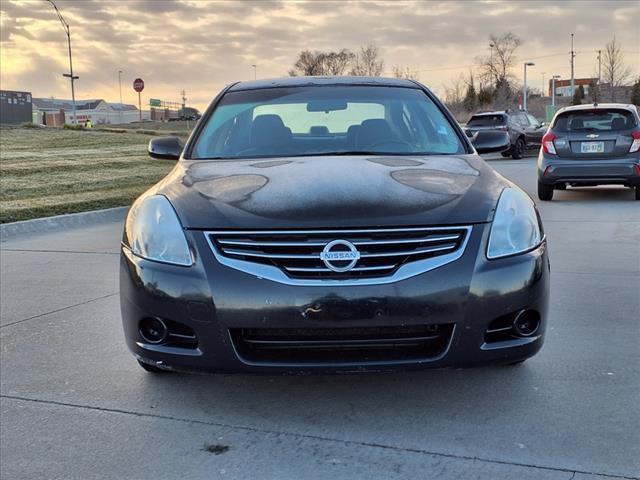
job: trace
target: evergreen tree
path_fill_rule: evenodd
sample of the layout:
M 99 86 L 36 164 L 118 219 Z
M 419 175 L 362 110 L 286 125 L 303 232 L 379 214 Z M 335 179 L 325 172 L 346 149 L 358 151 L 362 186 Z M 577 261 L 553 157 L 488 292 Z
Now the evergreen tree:
M 582 98 L 579 87 L 578 89 L 577 87 L 574 91 L 572 102 L 572 105 L 581 105 L 582 103 Z
M 477 102 L 480 107 L 491 104 L 492 100 L 492 94 L 490 90 L 491 89 L 484 87 L 486 88 L 481 88 L 477 96 Z
M 467 89 L 463 103 L 464 107 L 466 111 L 471 112 L 475 110 L 477 105 L 477 93 L 475 88 L 473 74 L 470 74 L 469 81 L 467 85 Z
M 640 106 L 640 78 L 639 76 L 633 86 L 631 93 L 630 102 L 636 105 Z

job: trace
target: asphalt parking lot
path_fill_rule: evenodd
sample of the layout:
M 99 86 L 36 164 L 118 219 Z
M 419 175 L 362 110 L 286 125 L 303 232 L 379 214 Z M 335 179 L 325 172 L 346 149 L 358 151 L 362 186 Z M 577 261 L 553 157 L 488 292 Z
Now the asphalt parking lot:
M 540 354 L 520 366 L 402 373 L 304 377 L 149 375 L 140 368 L 125 347 L 120 323 L 118 293 L 118 247 L 122 226 L 116 222 L 7 240 L 2 243 L 1 386 L 1 472 L 3 478 L 89 479 L 94 478 L 166 479 L 234 478 L 321 479 L 349 478 L 518 479 L 561 479 L 640 478 L 640 206 L 629 189 L 599 188 L 557 192 L 553 202 L 539 205 L 549 240 L 552 269 L 552 299 L 546 344 Z M 535 159 L 504 160 L 499 157 L 491 165 L 535 196 Z

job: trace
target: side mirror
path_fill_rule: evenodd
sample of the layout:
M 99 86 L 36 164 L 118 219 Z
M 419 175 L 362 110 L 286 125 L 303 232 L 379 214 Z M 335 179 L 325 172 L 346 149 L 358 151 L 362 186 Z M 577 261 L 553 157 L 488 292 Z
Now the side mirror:
M 470 140 L 479 154 L 498 152 L 503 152 L 510 148 L 510 140 L 508 132 L 486 130 L 488 131 L 478 131 L 476 135 Z
M 149 142 L 148 151 L 149 156 L 153 158 L 169 160 L 177 160 L 180 158 L 183 148 L 183 146 L 178 138 L 173 136 L 169 137 L 154 138 Z

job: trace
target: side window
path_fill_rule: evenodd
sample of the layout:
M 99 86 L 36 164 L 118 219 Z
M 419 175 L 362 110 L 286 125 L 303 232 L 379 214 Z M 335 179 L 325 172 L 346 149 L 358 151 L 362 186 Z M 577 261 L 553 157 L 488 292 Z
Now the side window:
M 514 116 L 515 120 L 515 124 L 516 123 L 522 127 L 527 127 L 529 126 L 529 122 L 525 114 L 521 113 L 519 113 Z

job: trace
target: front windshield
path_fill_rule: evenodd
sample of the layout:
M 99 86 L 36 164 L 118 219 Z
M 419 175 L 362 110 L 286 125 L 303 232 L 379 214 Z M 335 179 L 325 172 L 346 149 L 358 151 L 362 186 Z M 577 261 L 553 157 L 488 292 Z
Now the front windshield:
M 448 120 L 422 90 L 411 88 L 372 86 L 310 86 L 306 87 L 261 89 L 226 93 L 207 122 L 195 143 L 191 158 L 197 159 L 218 158 L 222 159 L 340 154 L 383 154 L 387 155 L 428 154 L 450 154 L 465 153 L 464 147 Z

